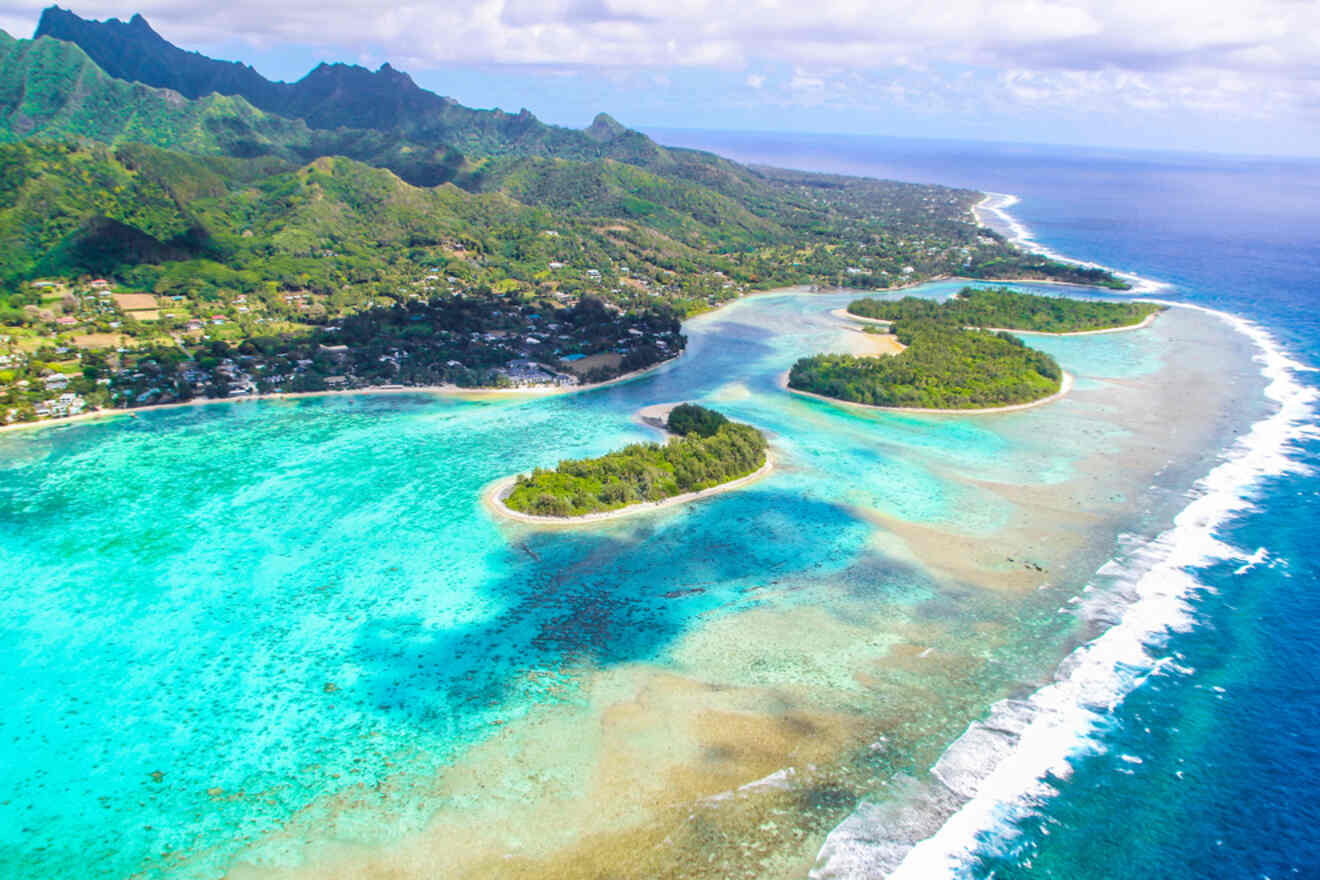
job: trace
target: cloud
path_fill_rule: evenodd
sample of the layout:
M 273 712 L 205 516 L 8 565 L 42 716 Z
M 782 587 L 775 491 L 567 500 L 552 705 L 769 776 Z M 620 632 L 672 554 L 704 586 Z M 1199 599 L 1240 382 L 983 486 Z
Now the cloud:
M 528 0 L 423 0 L 371 9 L 350 0 L 287 0 L 278 4 L 248 0 L 142 0 L 138 11 L 99 0 L 78 4 L 78 14 L 100 18 L 140 11 L 169 39 L 190 47 L 237 39 L 262 48 L 287 44 L 324 48 L 327 56 L 403 59 L 416 70 L 464 64 L 527 65 L 637 71 L 694 68 L 734 72 L 767 100 L 818 103 L 829 100 L 927 100 L 945 107 L 976 100 L 1034 107 L 1083 102 L 1099 107 L 1107 103 L 1155 112 L 1175 106 L 1258 118 L 1263 112 L 1315 112 L 1320 54 L 1320 3 L 1300 0 L 1002 0 L 826 0 L 809 4 L 788 0 Z M 0 22 L 34 21 L 44 0 L 0 0 Z M 794 72 L 774 91 L 764 74 L 745 71 L 787 64 Z M 975 72 L 970 78 L 935 73 L 941 68 Z M 853 80 L 837 75 L 840 70 L 859 74 Z

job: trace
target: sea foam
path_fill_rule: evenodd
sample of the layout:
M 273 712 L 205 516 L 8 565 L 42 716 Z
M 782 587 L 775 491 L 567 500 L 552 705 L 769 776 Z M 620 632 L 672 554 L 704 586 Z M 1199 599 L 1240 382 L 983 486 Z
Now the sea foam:
M 1054 680 L 1024 700 L 1004 700 L 992 706 L 986 718 L 973 722 L 932 767 L 932 779 L 910 794 L 905 807 L 864 804 L 828 836 L 810 876 L 815 880 L 886 876 L 894 880 L 932 880 L 964 874 L 991 839 L 1011 841 L 1014 825 L 1056 792 L 1050 781 L 1068 779 L 1071 758 L 1103 749 L 1101 736 L 1115 707 L 1147 678 L 1175 662 L 1161 652 L 1168 634 L 1193 626 L 1193 601 L 1202 588 L 1195 571 L 1226 560 L 1250 567 L 1269 558 L 1264 547 L 1248 554 L 1223 542 L 1214 533 L 1228 522 L 1254 508 L 1253 496 L 1264 479 L 1305 470 L 1291 455 L 1296 441 L 1312 435 L 1316 392 L 1297 381 L 1297 374 L 1311 369 L 1291 359 L 1264 328 L 1243 318 L 1197 306 L 1175 304 L 1213 314 L 1253 341 L 1267 386 L 1264 393 L 1278 408 L 1225 451 L 1212 471 L 1194 485 L 1190 501 L 1167 531 L 1103 567 L 1096 576 L 1114 585 L 1082 602 L 1081 615 L 1092 624 L 1112 624 L 1101 635 L 1074 650 L 1057 668 Z M 927 823 L 945 819 L 933 835 L 915 835 L 922 825 L 903 812 L 925 812 Z
M 1037 241 L 1029 227 L 1007 211 L 1021 201 L 1018 197 L 1010 194 L 986 193 L 986 198 L 974 209 L 977 214 L 983 211 L 993 215 L 998 222 L 994 225 L 1011 241 L 1026 250 L 1056 261 L 1086 268 L 1107 270 L 1132 285 L 1130 294 L 1148 294 L 1170 289 L 1170 284 L 1141 276 L 1135 273 L 1116 269 L 1096 263 L 1077 259 L 1057 252 Z

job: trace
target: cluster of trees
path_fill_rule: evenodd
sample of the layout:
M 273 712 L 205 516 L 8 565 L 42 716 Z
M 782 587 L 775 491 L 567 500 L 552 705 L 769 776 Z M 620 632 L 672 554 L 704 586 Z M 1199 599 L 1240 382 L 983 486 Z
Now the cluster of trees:
M 555 470 L 536 469 L 530 476 L 521 476 L 504 503 L 513 510 L 540 516 L 575 516 L 618 509 L 635 503 L 660 501 L 674 496 L 705 489 L 751 474 L 766 463 L 767 443 L 762 433 L 749 425 L 727 421 L 708 437 L 695 431 L 667 444 L 639 443 L 597 458 L 562 461 Z
M 893 328 L 906 349 L 897 355 L 878 357 L 826 354 L 799 359 L 790 370 L 789 387 L 852 402 L 878 406 L 965 409 L 1011 405 L 1035 401 L 1059 391 L 1063 373 L 1052 356 L 1029 348 L 1010 333 L 967 330 L 946 321 L 919 318 L 904 321 Z
M 696 404 L 684 403 L 671 410 L 667 422 L 667 427 L 670 432 L 679 436 L 686 436 L 694 434 L 704 437 L 713 437 L 729 420 L 723 414 Z
M 1163 306 L 1145 302 L 1110 302 L 1028 294 L 1005 289 L 968 287 L 961 290 L 955 297 L 943 302 L 926 298 L 908 297 L 894 301 L 866 298 L 855 300 L 847 306 L 849 313 L 867 318 L 897 322 L 936 320 L 963 327 L 995 328 L 1056 333 L 1109 329 L 1133 325 L 1162 310 Z

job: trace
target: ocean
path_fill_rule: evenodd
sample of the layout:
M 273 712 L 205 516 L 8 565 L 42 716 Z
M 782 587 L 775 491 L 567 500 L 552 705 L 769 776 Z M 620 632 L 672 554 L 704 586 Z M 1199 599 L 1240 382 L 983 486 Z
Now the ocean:
M 1144 657 L 1128 670 L 1125 698 L 1099 710 L 1067 761 L 1048 768 L 1048 790 L 1006 778 L 987 819 L 962 837 L 952 829 L 909 866 L 912 876 L 1099 878 L 1123 876 L 1265 878 L 1320 876 L 1320 574 L 1313 548 L 1320 537 L 1320 487 L 1314 414 L 1309 404 L 1320 350 L 1320 161 L 906 139 L 658 131 L 663 142 L 711 150 L 743 161 L 962 186 L 1018 196 L 1008 212 L 1041 249 L 1159 281 L 1158 296 L 1239 315 L 1268 337 L 1274 369 L 1288 364 L 1276 390 L 1293 410 L 1249 444 L 1257 460 L 1202 491 L 1198 522 L 1181 523 L 1152 554 L 1186 564 L 1185 600 L 1168 621 L 1153 615 Z M 1137 584 L 1155 560 L 1147 560 L 1128 575 Z
M 780 165 L 949 183 L 1018 197 L 1006 212 L 1041 248 L 1139 275 L 1148 294 L 1179 304 L 1144 330 L 1094 337 L 1028 337 L 1078 378 L 1073 393 L 1049 406 L 986 418 L 855 412 L 785 394 L 778 379 L 799 355 L 862 344 L 832 313 L 854 294 L 793 291 L 757 295 L 688 322 L 686 356 L 640 379 L 587 394 L 535 399 L 389 394 L 198 406 L 0 436 L 0 696 L 0 877 L 656 877 L 924 877 L 1307 876 L 1320 864 L 1316 817 L 1320 742 L 1315 566 L 1308 554 L 1316 507 L 1314 410 L 1320 163 L 883 139 L 661 132 L 661 139 Z M 654 436 L 631 417 L 642 405 L 695 399 L 766 430 L 777 469 L 753 486 L 688 506 L 584 529 L 539 529 L 497 521 L 479 500 L 492 479 Z M 961 285 L 942 281 L 915 292 L 948 297 Z

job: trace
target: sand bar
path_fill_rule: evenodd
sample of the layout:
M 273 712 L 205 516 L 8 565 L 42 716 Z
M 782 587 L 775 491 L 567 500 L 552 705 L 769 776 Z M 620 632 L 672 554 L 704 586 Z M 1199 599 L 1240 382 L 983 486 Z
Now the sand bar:
M 668 418 L 671 412 L 681 404 L 680 402 L 670 402 L 649 405 L 636 411 L 632 418 L 635 423 L 661 432 L 667 439 L 675 437 L 668 429 Z

